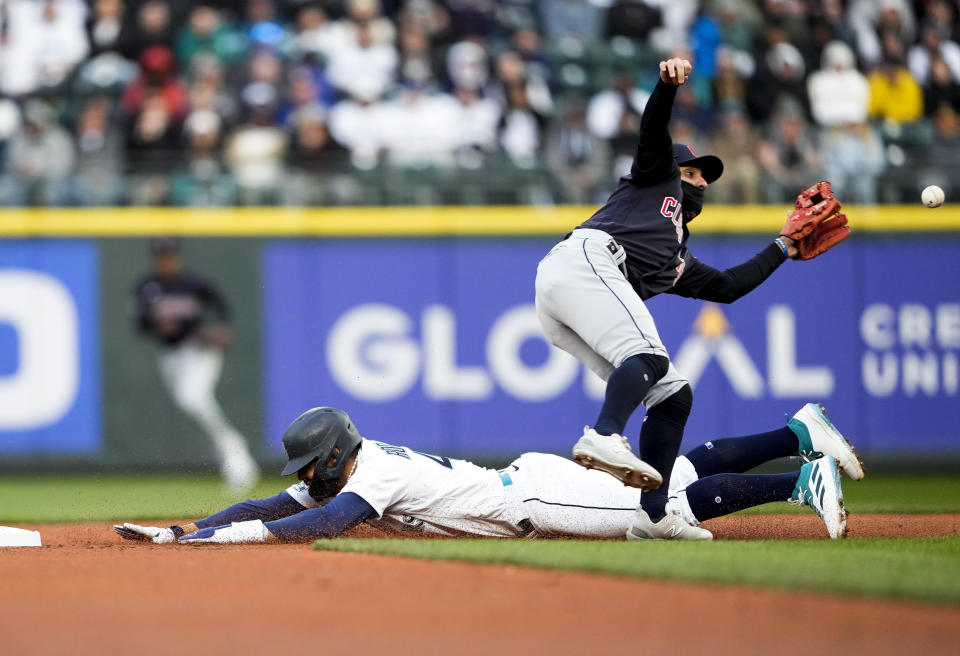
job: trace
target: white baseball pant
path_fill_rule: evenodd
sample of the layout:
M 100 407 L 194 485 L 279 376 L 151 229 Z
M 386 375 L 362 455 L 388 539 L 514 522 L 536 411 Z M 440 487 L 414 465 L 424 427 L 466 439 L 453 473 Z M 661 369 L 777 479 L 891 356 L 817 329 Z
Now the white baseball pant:
M 230 424 L 215 397 L 215 389 L 222 369 L 223 355 L 222 350 L 186 342 L 159 354 L 159 367 L 161 376 L 177 406 L 198 423 L 209 437 L 219 458 L 220 472 L 227 484 L 235 490 L 240 491 L 253 485 L 259 477 L 259 468 L 250 454 L 245 438 Z
M 567 536 L 589 538 L 623 538 L 633 521 L 641 496 L 640 490 L 625 486 L 609 475 L 598 470 L 588 470 L 570 460 L 554 455 L 538 453 L 525 453 L 507 468 L 512 484 L 504 489 L 516 515 L 528 518 L 539 536 Z M 671 478 L 669 495 L 678 499 L 683 519 L 694 526 L 700 524 L 691 511 L 685 492 L 686 488 L 699 478 L 688 458 L 680 456 L 675 462 Z

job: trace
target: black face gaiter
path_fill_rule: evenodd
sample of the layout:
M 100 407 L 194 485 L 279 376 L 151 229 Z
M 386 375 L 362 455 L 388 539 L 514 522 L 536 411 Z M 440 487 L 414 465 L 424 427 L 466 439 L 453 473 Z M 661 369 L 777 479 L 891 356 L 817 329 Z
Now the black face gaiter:
M 703 190 L 685 181 L 681 183 L 682 187 L 683 195 L 681 207 L 685 224 L 692 220 L 701 213 L 703 207 L 704 191 Z
M 339 491 L 339 481 L 336 479 L 323 479 L 315 475 L 308 488 L 308 495 L 317 501 L 323 502 L 336 495 Z

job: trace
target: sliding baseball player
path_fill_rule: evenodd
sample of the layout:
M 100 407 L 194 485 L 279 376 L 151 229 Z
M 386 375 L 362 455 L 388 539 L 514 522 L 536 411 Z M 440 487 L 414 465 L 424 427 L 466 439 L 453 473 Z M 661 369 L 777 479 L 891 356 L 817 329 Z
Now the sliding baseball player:
M 283 475 L 297 474 L 299 482 L 272 498 L 239 502 L 202 520 L 163 528 L 126 523 L 113 528 L 122 538 L 182 544 L 296 542 L 335 537 L 363 522 L 399 534 L 525 538 L 561 536 L 642 539 L 647 537 L 631 530 L 642 491 L 624 485 L 600 471 L 583 469 L 570 460 L 549 454 L 526 453 L 499 471 L 362 437 L 345 411 L 323 406 L 306 411 L 289 426 L 281 440 L 288 459 Z M 761 434 L 710 441 L 678 458 L 667 508 L 682 523 L 694 526 L 702 521 L 768 502 L 787 501 L 811 507 L 822 520 L 831 539 L 845 536 L 846 517 L 838 467 L 857 481 L 864 473 L 856 453 L 818 405 L 806 404 L 782 427 Z M 769 460 L 798 455 L 808 460 L 799 470 L 787 474 L 755 475 L 743 473 Z

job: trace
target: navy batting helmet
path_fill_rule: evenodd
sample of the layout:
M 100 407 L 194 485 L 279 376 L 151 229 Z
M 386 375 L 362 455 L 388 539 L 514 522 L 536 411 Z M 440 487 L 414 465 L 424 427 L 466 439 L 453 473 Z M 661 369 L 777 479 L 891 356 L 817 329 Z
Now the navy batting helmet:
M 294 473 L 315 459 L 318 460 L 313 479 L 329 481 L 338 481 L 343 473 L 349 458 L 361 443 L 361 437 L 345 411 L 330 407 L 316 407 L 305 412 L 292 422 L 283 434 L 282 443 L 288 461 L 282 472 L 284 476 Z M 330 466 L 326 465 L 334 457 L 334 463 Z

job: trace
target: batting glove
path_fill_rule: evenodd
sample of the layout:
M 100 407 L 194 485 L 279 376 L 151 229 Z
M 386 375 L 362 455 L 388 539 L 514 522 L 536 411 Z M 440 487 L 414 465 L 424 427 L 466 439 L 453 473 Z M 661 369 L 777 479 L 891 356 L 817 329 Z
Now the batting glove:
M 125 523 L 122 525 L 114 525 L 113 530 L 124 539 L 140 541 L 151 541 L 156 544 L 168 544 L 176 541 L 176 536 L 172 528 L 146 527 L 131 523 Z
M 260 519 L 234 523 L 225 526 L 205 528 L 179 538 L 179 542 L 185 544 L 230 544 L 261 543 L 266 542 L 269 532 Z

